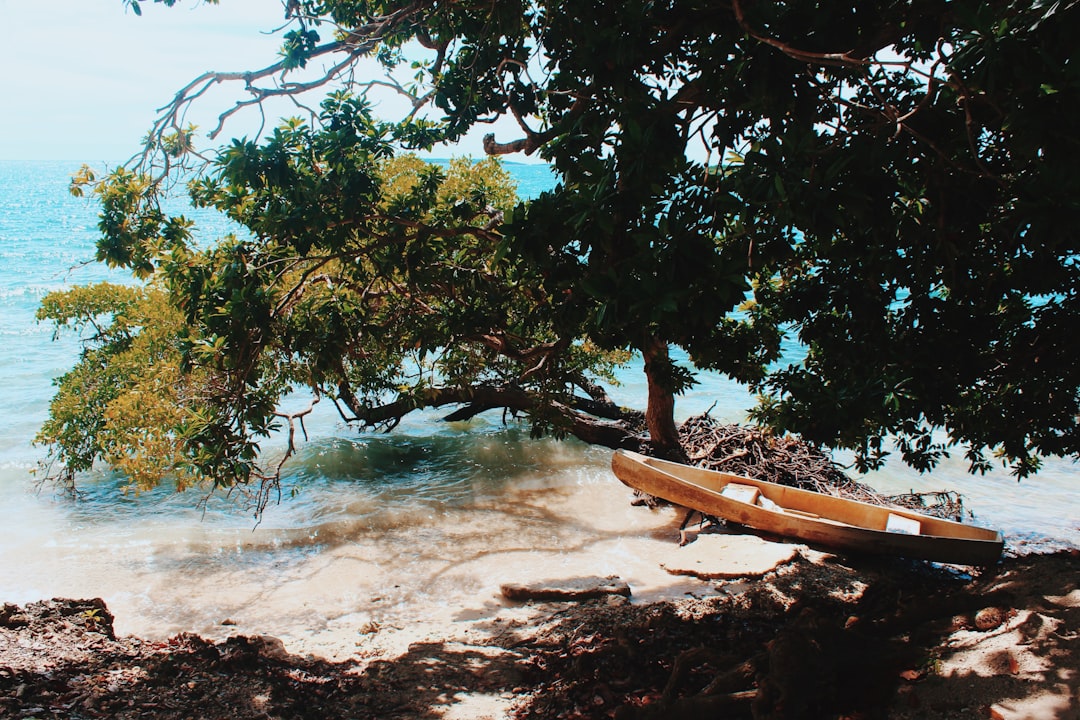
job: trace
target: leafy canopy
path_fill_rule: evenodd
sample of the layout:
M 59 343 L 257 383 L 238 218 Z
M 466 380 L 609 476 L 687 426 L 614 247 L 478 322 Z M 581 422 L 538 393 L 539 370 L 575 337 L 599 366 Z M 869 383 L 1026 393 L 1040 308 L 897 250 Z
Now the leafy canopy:
M 1010 1 L 963 5 L 936 0 L 803 3 L 622 2 L 617 14 L 604 2 L 463 4 L 300 3 L 308 23 L 354 27 L 402 21 L 380 36 L 385 48 L 410 37 L 433 52 L 420 77 L 441 114 L 438 138 L 450 142 L 490 116 L 514 117 L 523 134 L 519 140 L 487 143 L 488 152 L 538 152 L 554 164 L 564 182 L 535 202 L 507 230 L 519 252 L 550 270 L 582 325 L 605 345 L 649 348 L 655 339 L 684 347 L 696 365 L 728 372 L 765 393 L 757 419 L 827 445 L 854 449 L 863 468 L 880 464 L 891 438 L 907 463 L 931 469 L 953 444 L 963 445 L 973 470 L 986 471 L 996 454 L 1022 476 L 1038 470 L 1040 457 L 1080 452 L 1077 348 L 1069 328 L 1077 325 L 1077 144 L 1078 72 L 1070 44 L 1080 20 L 1077 2 Z M 790 332 L 807 350 L 801 361 L 772 367 L 780 332 Z M 670 391 L 686 387 L 676 371 L 652 378 Z M 730 312 L 745 297 L 751 298 L 749 317 Z
M 83 333 L 86 343 L 79 365 L 63 379 L 38 440 L 53 447 L 65 483 L 99 459 L 124 472 L 139 487 L 173 476 L 179 486 L 205 481 L 221 488 L 254 481 L 259 510 L 279 482 L 281 464 L 292 454 L 294 425 L 307 411 L 291 414 L 279 410 L 285 397 L 299 388 L 333 400 L 348 421 L 392 427 L 409 411 L 430 405 L 466 404 L 465 416 L 496 406 L 529 413 L 537 431 L 570 432 L 581 417 L 573 411 L 575 386 L 593 390 L 625 356 L 603 352 L 581 338 L 560 338 L 553 331 L 550 299 L 538 275 L 517 257 L 507 256 L 495 226 L 518 200 L 510 177 L 496 161 L 452 160 L 444 168 L 405 154 L 396 158 L 364 101 L 338 92 L 326 100 L 318 129 L 296 118 L 281 124 L 263 144 L 238 140 L 220 151 L 213 170 L 187 186 L 194 204 L 217 209 L 248 231 L 199 248 L 192 240 L 191 221 L 162 211 L 159 183 L 121 168 L 100 182 L 86 169 L 75 180 L 76 191 L 92 190 L 102 203 L 100 261 L 129 269 L 147 284 L 133 288 L 106 284 L 50 294 L 38 316 Z M 273 464 L 260 456 L 259 443 L 281 427 L 289 428 L 289 450 Z M 612 415 L 622 414 L 605 397 L 583 397 Z

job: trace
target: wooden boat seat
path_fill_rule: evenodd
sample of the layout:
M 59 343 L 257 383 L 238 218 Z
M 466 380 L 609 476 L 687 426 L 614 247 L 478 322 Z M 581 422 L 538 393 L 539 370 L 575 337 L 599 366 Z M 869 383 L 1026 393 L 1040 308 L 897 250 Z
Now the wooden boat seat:
M 727 498 L 752 505 L 759 505 L 761 497 L 760 491 L 757 487 L 750 485 L 735 483 L 729 483 L 722 488 L 721 494 Z
M 885 530 L 889 532 L 901 533 L 913 535 L 917 535 L 921 534 L 921 523 L 917 520 L 899 515 L 894 513 L 889 513 Z

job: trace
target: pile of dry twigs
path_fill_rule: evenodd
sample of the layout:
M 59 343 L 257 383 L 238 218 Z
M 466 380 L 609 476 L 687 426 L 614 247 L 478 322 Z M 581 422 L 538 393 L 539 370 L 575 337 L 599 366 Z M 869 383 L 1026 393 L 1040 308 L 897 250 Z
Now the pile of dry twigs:
M 851 479 L 825 451 L 794 436 L 778 436 L 757 427 L 721 423 L 707 413 L 687 419 L 680 428 L 682 443 L 691 464 L 827 494 L 887 506 L 904 507 L 940 517 L 960 520 L 964 513 L 962 497 L 954 492 L 909 493 L 893 496 L 883 495 L 867 485 Z

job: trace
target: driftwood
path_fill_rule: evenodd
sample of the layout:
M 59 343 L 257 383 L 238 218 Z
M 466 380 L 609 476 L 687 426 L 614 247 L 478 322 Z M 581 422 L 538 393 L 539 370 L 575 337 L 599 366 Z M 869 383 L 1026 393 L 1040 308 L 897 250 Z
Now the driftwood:
M 500 587 L 502 595 L 509 600 L 522 602 L 529 601 L 546 601 L 550 602 L 581 601 L 612 595 L 619 595 L 630 598 L 631 590 L 628 584 L 617 577 L 587 577 L 567 579 L 555 581 L 546 581 L 529 584 L 506 583 Z
M 755 427 L 721 423 L 707 413 L 686 420 L 680 428 L 682 445 L 692 464 L 709 469 L 723 471 L 826 494 L 886 506 L 901 507 L 940 517 L 961 520 L 964 513 L 962 497 L 954 492 L 909 493 L 893 496 L 883 495 L 867 485 L 853 480 L 822 450 L 793 436 L 779 436 Z

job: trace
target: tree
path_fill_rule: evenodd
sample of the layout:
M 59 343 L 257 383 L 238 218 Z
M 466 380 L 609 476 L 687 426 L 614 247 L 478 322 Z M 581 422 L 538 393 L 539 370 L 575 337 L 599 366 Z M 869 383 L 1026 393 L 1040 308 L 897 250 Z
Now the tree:
M 418 288 L 437 287 L 463 306 L 408 314 L 424 352 L 469 335 L 494 356 L 546 372 L 578 350 L 641 351 L 649 381 L 648 436 L 658 452 L 679 455 L 673 397 L 693 383 L 692 372 L 670 361 L 669 346 L 684 347 L 695 367 L 720 370 L 767 393 L 758 418 L 816 442 L 855 449 L 864 468 L 880 462 L 893 436 L 907 462 L 930 469 L 952 444 L 964 444 L 974 470 L 985 470 L 992 450 L 1023 475 L 1038 468 L 1038 456 L 1078 454 L 1078 380 L 1069 328 L 1077 318 L 1075 133 L 1070 128 L 1079 88 L 1067 41 L 1080 16 L 1076 3 L 994 2 L 966 8 L 934 0 L 818 4 L 667 2 L 563 2 L 437 3 L 291 0 L 281 61 L 254 72 L 205 75 L 181 90 L 160 117 L 137 161 L 144 188 L 122 173 L 101 186 L 102 198 L 127 185 L 123 203 L 105 213 L 102 258 L 168 279 L 168 288 L 217 364 L 230 378 L 209 403 L 230 420 L 206 427 L 246 458 L 273 411 L 267 395 L 246 396 L 267 377 L 264 331 L 292 301 L 307 302 L 323 256 L 369 264 L 409 292 L 393 296 L 415 310 Z M 161 181 L 200 155 L 182 117 L 208 86 L 241 80 L 245 94 L 220 120 L 271 97 L 346 86 L 356 94 L 388 87 L 409 101 L 406 117 L 394 123 L 376 123 L 358 101 L 335 90 L 309 124 L 293 121 L 262 142 L 236 141 L 218 152 L 217 177 L 195 183 L 194 197 L 233 216 L 252 230 L 256 240 L 228 242 L 193 261 L 173 246 L 168 227 L 141 233 Z M 517 139 L 484 138 L 488 154 L 540 153 L 561 178 L 557 188 L 496 218 L 480 200 L 439 215 L 421 190 L 383 207 L 366 163 L 398 146 L 421 149 L 457 142 L 476 126 L 509 117 L 521 131 Z M 386 295 L 359 285 L 351 289 L 383 309 L 358 307 L 334 316 L 335 334 L 273 331 L 274 337 L 299 339 L 292 349 L 316 389 L 347 373 L 333 367 L 334 357 L 351 360 L 347 339 L 377 311 L 397 319 Z M 807 349 L 805 361 L 772 367 L 785 332 L 793 332 Z M 490 318 L 469 302 L 475 291 L 490 308 L 518 308 L 528 328 Z M 453 239 L 469 236 L 471 265 L 452 267 Z M 336 396 L 361 420 L 372 405 L 348 400 L 353 382 L 337 386 Z M 367 58 L 377 58 L 388 77 L 356 81 L 355 74 Z M 388 241 L 350 255 L 352 231 Z M 209 453 L 203 471 L 229 466 L 230 451 Z M 424 318 L 449 316 L 456 331 L 432 332 Z M 387 379 L 392 359 L 377 354 L 375 378 Z M 284 296 L 267 291 L 295 276 Z M 483 406 L 516 407 L 503 396 Z M 430 401 L 414 392 L 408 406 Z
M 87 344 L 77 367 L 63 379 L 39 440 L 54 447 L 60 479 L 71 487 L 75 473 L 102 459 L 144 487 L 171 475 L 181 487 L 206 480 L 218 487 L 254 483 L 259 510 L 277 486 L 282 466 L 295 451 L 294 434 L 311 408 L 292 414 L 281 411 L 282 400 L 298 387 L 333 400 L 347 422 L 391 428 L 413 409 L 458 404 L 447 419 L 461 420 L 495 407 L 529 416 L 535 429 L 616 445 L 634 436 L 621 422 L 633 415 L 610 401 L 600 386 L 626 354 L 605 352 L 583 339 L 553 335 L 549 300 L 530 268 L 519 259 L 500 256 L 501 236 L 491 228 L 516 201 L 512 183 L 497 161 L 453 160 L 444 169 L 409 155 L 391 157 L 363 102 L 339 93 L 326 101 L 320 131 L 298 120 L 286 122 L 263 145 L 237 141 L 219 155 L 216 171 L 190 182 L 193 202 L 220 210 L 250 232 L 200 248 L 192 241 L 190 220 L 163 214 L 150 181 L 120 169 L 101 182 L 87 169 L 74 187 L 95 191 L 103 206 L 101 258 L 148 279 L 142 288 L 105 284 L 49 294 L 38 316 L 83 333 Z M 259 442 L 281 426 L 290 432 L 286 453 L 271 463 L 259 456 Z
M 927 471 L 956 444 L 963 445 L 972 470 L 986 472 L 997 455 L 1022 477 L 1038 470 L 1041 457 L 1077 455 L 1080 450 L 1077 344 L 1067 329 L 1077 321 L 1079 237 L 1073 221 L 1079 208 L 1075 167 L 1080 146 L 1069 118 L 1080 109 L 1080 75 L 1070 59 L 1070 39 L 1080 19 L 1077 3 L 1007 2 L 960 7 L 931 5 L 884 14 L 878 34 L 889 42 L 889 58 L 866 64 L 860 51 L 822 56 L 819 43 L 792 49 L 807 36 L 796 26 L 778 27 L 768 18 L 773 47 L 793 59 L 835 67 L 807 81 L 806 93 L 830 101 L 810 104 L 801 88 L 789 96 L 794 111 L 759 135 L 724 183 L 754 210 L 754 232 L 771 239 L 796 236 L 788 254 L 761 278 L 757 295 L 760 311 L 774 323 L 791 323 L 808 350 L 803 362 L 776 371 L 762 385 L 771 395 L 758 411 L 762 421 L 797 431 L 813 442 L 852 448 L 863 467 L 880 465 L 890 436 L 907 463 Z M 764 27 L 748 10 L 742 21 L 749 27 Z

